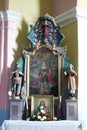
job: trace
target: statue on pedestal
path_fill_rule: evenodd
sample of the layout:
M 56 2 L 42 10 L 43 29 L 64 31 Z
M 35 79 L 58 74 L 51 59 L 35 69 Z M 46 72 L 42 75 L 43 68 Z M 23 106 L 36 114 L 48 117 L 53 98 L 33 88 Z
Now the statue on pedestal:
M 12 72 L 11 73 L 11 78 L 10 76 L 11 80 L 12 84 L 11 84 L 12 98 L 18 98 L 19 99 L 20 98 L 21 90 L 22 80 L 23 74 L 20 70 L 20 67 L 17 63 L 16 65 Z
M 69 68 L 68 70 L 64 72 L 65 76 L 69 77 L 68 78 L 68 87 L 69 97 L 71 98 L 75 98 L 76 94 L 76 83 L 75 78 L 77 75 L 77 73 L 76 73 L 72 64 L 71 65 L 70 63 Z

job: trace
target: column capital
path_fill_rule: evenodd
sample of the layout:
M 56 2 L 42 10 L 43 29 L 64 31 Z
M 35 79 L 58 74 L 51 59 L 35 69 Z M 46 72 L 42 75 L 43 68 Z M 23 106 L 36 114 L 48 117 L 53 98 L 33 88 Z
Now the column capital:
M 0 21 L 9 21 L 16 22 L 16 20 L 22 15 L 20 13 L 8 10 L 4 11 L 0 11 Z

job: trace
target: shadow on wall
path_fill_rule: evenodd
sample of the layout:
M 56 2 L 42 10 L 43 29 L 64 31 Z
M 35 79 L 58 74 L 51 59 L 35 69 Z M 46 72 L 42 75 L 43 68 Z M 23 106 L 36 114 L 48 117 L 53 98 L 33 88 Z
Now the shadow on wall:
M 24 18 L 21 23 L 21 27 L 23 28 L 19 29 L 18 30 L 18 35 L 16 39 L 17 46 L 17 50 L 14 50 L 14 55 L 15 53 L 14 59 L 19 59 L 22 55 L 22 50 L 24 46 L 25 46 L 29 47 L 30 45 L 30 44 L 27 38 L 28 30 L 29 26 L 27 24 L 25 20 L 24 22 Z
M 17 46 L 17 50 L 13 49 L 14 53 L 14 60 L 9 69 L 7 66 L 8 64 L 8 59 L 7 61 L 8 57 L 7 56 L 8 52 L 7 47 L 8 49 L 8 42 L 7 44 L 3 43 L 4 48 L 3 51 L 2 49 L 3 53 L 4 56 L 2 60 L 3 62 L 3 69 L 1 73 L 1 77 L 0 88 L 0 98 L 2 102 L 0 102 L 0 124 L 1 126 L 4 120 L 8 120 L 10 116 L 9 113 L 10 109 L 9 111 L 9 101 L 8 92 L 10 85 L 10 76 L 11 72 L 15 65 L 17 61 L 22 55 L 22 50 L 23 46 L 26 46 L 26 44 L 29 48 L 29 41 L 27 39 L 28 30 L 28 26 L 26 22 L 23 20 L 21 23 L 22 28 L 20 29 L 18 29 L 18 35 L 16 39 Z M 8 32 L 5 32 L 6 36 L 5 34 L 5 38 L 8 38 Z M 7 31 L 9 30 L 4 30 Z

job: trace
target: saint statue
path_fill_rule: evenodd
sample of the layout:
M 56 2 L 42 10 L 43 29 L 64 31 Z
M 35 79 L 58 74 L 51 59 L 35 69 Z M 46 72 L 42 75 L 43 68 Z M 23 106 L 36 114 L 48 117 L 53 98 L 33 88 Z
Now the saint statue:
M 11 84 L 12 88 L 11 87 L 12 91 L 12 97 L 18 97 L 19 99 L 21 92 L 22 78 L 23 74 L 20 70 L 20 67 L 17 63 L 11 74 L 12 86 Z
M 77 73 L 76 73 L 72 64 L 71 63 L 68 70 L 64 72 L 65 76 L 69 77 L 68 78 L 68 83 L 69 97 L 71 98 L 75 98 L 76 94 L 76 80 L 75 79 L 77 75 Z

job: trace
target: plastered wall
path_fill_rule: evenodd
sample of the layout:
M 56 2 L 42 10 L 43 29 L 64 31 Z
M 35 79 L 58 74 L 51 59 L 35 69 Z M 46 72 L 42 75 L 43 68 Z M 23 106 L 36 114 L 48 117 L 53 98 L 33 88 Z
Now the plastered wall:
M 27 35 L 30 30 L 29 26 L 32 24 L 33 25 L 34 25 L 38 18 L 39 17 L 45 13 L 47 12 L 48 13 L 51 15 L 53 14 L 53 0 L 52 1 L 48 0 L 24 0 L 20 1 L 22 0 L 13 0 L 15 1 L 9 0 L 9 10 L 15 11 L 20 13 L 22 15 L 19 18 L 17 22 L 17 27 L 15 35 L 16 51 L 18 51 L 18 53 L 17 53 L 15 58 L 16 60 L 21 56 L 21 52 L 22 48 L 24 45 L 29 47 L 30 46 L 29 41 L 28 42 L 26 35 L 27 37 Z
M 63 41 L 62 46 L 67 46 L 67 54 L 69 58 L 69 60 L 70 58 L 75 67 L 76 71 L 78 70 L 78 34 L 77 25 L 77 21 L 74 22 L 62 28 L 62 31 L 65 36 L 65 40 Z

